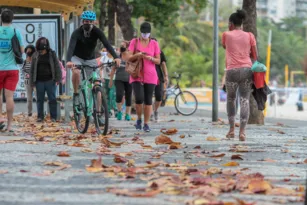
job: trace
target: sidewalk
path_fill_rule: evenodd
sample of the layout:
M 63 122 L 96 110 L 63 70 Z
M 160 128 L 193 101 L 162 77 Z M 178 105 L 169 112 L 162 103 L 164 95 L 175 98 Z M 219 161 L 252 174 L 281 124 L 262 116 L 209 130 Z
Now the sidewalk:
M 91 134 L 83 135 L 71 131 L 72 124 L 47 124 L 43 126 L 34 122 L 26 122 L 25 118 L 18 116 L 17 136 L 5 136 L 5 133 L 0 133 L 0 205 L 20 204 L 25 205 L 76 205 L 127 204 L 131 205 L 146 204 L 206 204 L 205 200 L 213 202 L 231 202 L 235 203 L 235 197 L 248 202 L 254 202 L 258 205 L 285 204 L 303 204 L 302 199 L 306 176 L 307 142 L 307 126 L 301 126 L 268 124 L 264 126 L 248 126 L 246 142 L 239 142 L 237 138 L 229 141 L 224 138 L 228 128 L 223 122 L 212 125 L 211 120 L 203 116 L 202 111 L 191 117 L 186 117 L 175 115 L 171 111 L 163 114 L 159 123 L 152 124 L 153 131 L 149 134 L 141 132 L 137 133 L 133 126 L 134 122 L 119 122 L 114 119 L 110 120 L 114 132 L 102 141 L 97 138 L 91 138 Z M 163 145 L 155 143 L 155 138 L 160 135 L 161 128 L 178 128 L 178 133 L 168 136 L 174 141 L 182 144 Z M 56 156 L 62 151 L 68 152 L 69 157 L 62 157 Z M 94 159 L 98 160 L 101 155 L 103 167 L 98 161 L 90 161 Z M 112 142 L 125 142 L 117 144 Z M 85 167 L 92 164 L 90 168 Z

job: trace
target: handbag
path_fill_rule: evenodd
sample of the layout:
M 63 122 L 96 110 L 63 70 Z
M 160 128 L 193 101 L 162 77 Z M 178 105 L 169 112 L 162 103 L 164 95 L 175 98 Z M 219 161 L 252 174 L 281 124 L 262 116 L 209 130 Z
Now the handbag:
M 139 58 L 134 61 L 127 61 L 126 64 L 125 71 L 130 74 L 132 78 L 142 78 L 143 66 L 143 60 Z M 134 47 L 133 56 L 136 52 L 137 47 L 139 40 L 137 38 Z
M 23 64 L 24 61 L 22 57 L 22 53 L 20 49 L 20 44 L 16 34 L 16 30 L 14 28 L 14 35 L 11 40 L 12 48 L 15 58 L 16 64 Z

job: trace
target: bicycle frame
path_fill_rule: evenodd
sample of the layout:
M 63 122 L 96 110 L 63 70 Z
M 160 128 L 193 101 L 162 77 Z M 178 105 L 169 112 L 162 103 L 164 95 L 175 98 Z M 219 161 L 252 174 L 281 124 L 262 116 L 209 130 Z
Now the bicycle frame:
M 84 91 L 86 98 L 86 105 L 88 105 L 87 114 L 87 116 L 92 116 L 93 112 L 93 96 L 92 92 L 89 92 L 89 88 L 90 89 L 92 90 L 94 86 L 102 86 L 102 85 L 101 81 L 100 84 L 96 84 L 95 83 L 101 80 L 100 79 L 99 75 L 95 72 L 95 69 L 93 69 L 93 71 L 89 79 L 91 79 L 91 83 L 86 77 L 85 75 L 85 71 L 83 68 L 81 71 L 82 79 L 81 86 L 81 90 Z M 94 83 L 95 85 L 93 85 Z

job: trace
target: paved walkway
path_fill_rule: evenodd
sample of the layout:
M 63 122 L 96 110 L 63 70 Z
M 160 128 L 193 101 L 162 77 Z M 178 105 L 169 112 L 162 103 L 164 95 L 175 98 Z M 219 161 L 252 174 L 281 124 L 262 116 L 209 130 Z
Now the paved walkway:
M 128 204 L 134 205 L 143 204 L 206 204 L 205 200 L 213 202 L 231 202 L 235 205 L 236 198 L 261 205 L 280 204 L 303 204 L 302 199 L 306 176 L 307 151 L 307 126 L 296 126 L 285 124 L 268 124 L 264 126 L 248 126 L 246 142 L 239 142 L 238 139 L 227 140 L 223 137 L 227 131 L 227 126 L 222 121 L 217 124 L 212 124 L 209 118 L 196 116 L 186 117 L 164 113 L 159 123 L 152 124 L 153 131 L 149 134 L 141 132 L 137 133 L 133 126 L 133 122 L 119 122 L 112 118 L 111 123 L 114 130 L 103 143 L 97 138 L 90 138 L 91 134 L 81 135 L 71 130 L 73 124 L 37 124 L 34 119 L 28 121 L 27 117 L 17 116 L 16 136 L 8 136 L 4 133 L 0 133 L 0 205 L 62 205 L 71 204 L 75 205 Z M 161 134 L 161 128 L 176 128 L 179 132 L 168 136 L 175 142 L 181 142 L 180 146 L 175 144 L 170 145 L 156 144 L 154 139 Z M 86 168 L 94 158 L 98 160 L 101 155 L 103 167 L 97 160 L 92 162 L 92 168 Z M 62 157 L 56 156 L 62 151 L 68 152 L 69 157 Z M 125 142 L 120 145 L 111 142 Z M 232 157 L 244 159 L 243 160 L 231 159 Z

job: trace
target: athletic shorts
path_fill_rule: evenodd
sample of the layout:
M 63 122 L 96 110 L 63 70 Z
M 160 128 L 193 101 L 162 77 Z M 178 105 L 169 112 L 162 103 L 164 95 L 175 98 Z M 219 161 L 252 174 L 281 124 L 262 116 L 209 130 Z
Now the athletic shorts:
M 76 56 L 73 56 L 71 60 L 72 63 L 76 65 L 90 66 L 93 67 L 97 66 L 97 62 L 96 59 L 88 60 L 84 60 Z M 92 74 L 92 69 L 86 69 L 85 71 L 87 78 Z M 99 74 L 99 70 L 97 68 L 96 72 Z
M 6 71 L 0 71 L 0 90 L 5 89 L 12 91 L 15 91 L 19 80 L 19 71 L 17 70 L 8 70 Z

